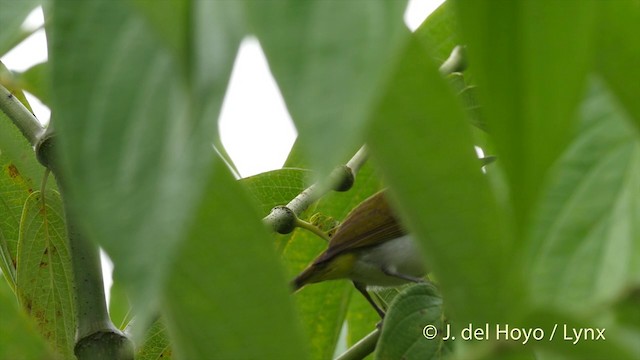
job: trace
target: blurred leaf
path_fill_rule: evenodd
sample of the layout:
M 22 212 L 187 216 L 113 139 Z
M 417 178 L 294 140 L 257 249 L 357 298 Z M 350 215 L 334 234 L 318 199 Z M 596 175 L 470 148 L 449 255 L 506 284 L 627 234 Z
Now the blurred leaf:
M 446 60 L 455 46 L 461 45 L 457 20 L 454 10 L 450 2 L 444 2 L 432 13 L 431 13 L 414 33 L 416 38 L 427 50 L 436 63 L 440 64 Z
M 51 106 L 50 85 L 50 67 L 48 61 L 35 65 L 23 72 L 15 75 L 17 84 L 21 89 L 34 95 L 47 106 Z
M 533 299 L 542 304 L 549 304 L 574 311 L 583 311 L 605 301 L 611 301 L 631 283 L 640 282 L 640 243 L 636 242 L 640 221 L 640 144 L 637 129 L 632 126 L 627 114 L 601 81 L 594 81 L 580 111 L 581 122 L 578 136 L 562 157 L 554 171 L 541 207 L 538 212 L 531 240 L 530 258 L 532 265 L 528 274 Z
M 381 335 L 376 350 L 376 359 L 440 359 L 445 357 L 448 352 L 441 337 L 428 341 L 423 334 L 423 329 L 430 324 L 440 331 L 444 326 L 442 306 L 442 300 L 435 287 L 431 284 L 418 284 L 407 288 L 394 299 L 384 321 Z
M 597 70 L 601 73 L 611 89 L 617 96 L 630 114 L 630 120 L 634 121 L 636 126 L 640 126 L 640 104 L 637 100 L 640 89 L 640 71 L 637 66 L 640 62 L 640 48 L 634 40 L 640 32 L 640 0 L 627 0 L 625 1 L 604 1 L 598 2 L 599 10 L 599 25 L 597 33 L 598 46 L 596 52 Z
M 314 288 L 310 288 L 303 290 L 306 295 L 296 295 L 296 301 L 299 313 L 304 314 L 302 319 L 311 340 L 312 359 L 328 359 L 332 356 L 351 291 L 351 286 L 347 283 L 334 282 L 322 284 Z M 285 168 L 242 179 L 240 182 L 247 187 L 261 206 L 261 213 L 265 215 L 276 205 L 281 205 L 287 203 L 310 185 L 309 180 L 311 172 L 306 170 Z M 282 250 L 284 259 L 290 269 L 290 278 L 308 264 L 310 258 L 321 252 L 326 246 L 326 242 L 314 235 L 304 230 L 297 230 L 288 235 L 274 234 L 278 248 Z M 318 210 L 316 206 L 305 213 L 311 213 Z M 298 246 L 290 246 L 293 244 L 301 244 Z M 303 247 L 305 252 L 300 252 Z M 316 214 L 325 214 L 321 212 Z
M 259 211 L 264 216 L 268 215 L 273 208 L 278 205 L 285 205 L 305 189 L 309 185 L 309 180 L 311 176 L 311 172 L 307 170 L 289 168 L 285 168 L 241 179 L 240 182 L 248 189 L 251 196 L 255 198 L 259 207 Z M 291 236 L 291 234 L 282 235 L 284 234 L 272 233 L 278 252 L 281 252 Z
M 488 127 L 493 136 L 509 182 L 518 235 L 522 235 L 531 215 L 531 209 L 536 202 L 548 169 L 561 153 L 568 142 L 573 128 L 573 121 L 576 107 L 583 93 L 585 76 L 591 64 L 592 54 L 592 35 L 596 10 L 594 1 L 492 1 L 488 0 L 470 1 L 457 0 L 454 4 L 461 26 L 463 42 L 467 45 L 469 61 L 477 78 L 479 99 L 486 117 Z
M 377 1 L 356 0 L 352 1 L 326 0 L 304 1 L 289 0 L 274 2 L 262 1 L 247 2 L 247 17 L 253 31 L 258 38 L 299 133 L 299 142 L 312 166 L 321 176 L 325 175 L 337 165 L 343 163 L 362 145 L 364 132 L 370 109 L 377 99 L 380 86 L 386 77 L 389 65 L 393 63 L 397 50 L 406 40 L 409 33 L 402 21 L 406 1 L 389 0 Z
M 310 168 L 308 161 L 307 162 L 303 153 L 303 148 L 298 138 L 296 139 L 285 162 L 284 167 L 295 168 Z
M 250 198 L 240 184 L 232 179 L 223 163 L 218 161 L 196 214 L 190 223 L 189 235 L 178 251 L 176 261 L 171 269 L 165 296 L 164 313 L 176 354 L 186 359 L 236 358 L 243 359 L 305 359 L 304 343 L 295 319 L 291 299 L 283 272 L 268 234 L 259 220 L 261 216 L 251 204 Z M 250 346 L 246 346 L 248 335 L 250 339 Z
M 55 359 L 44 340 L 38 333 L 35 326 L 19 307 L 15 297 L 11 290 L 4 281 L 0 281 L 0 309 L 2 309 L 2 316 L 0 316 L 0 359 L 24 360 L 41 359 Z
M 640 354 L 640 347 L 635 337 L 628 341 L 624 333 L 620 332 L 620 328 L 611 324 L 603 326 L 602 322 L 591 319 L 573 316 L 564 311 L 559 312 L 548 309 L 534 311 L 525 318 L 522 324 L 523 328 L 542 328 L 546 337 L 541 341 L 535 341 L 530 344 L 538 350 L 543 350 L 546 355 L 534 357 L 544 359 L 574 359 L 578 360 L 587 359 L 597 360 L 602 359 L 611 359 L 630 360 L 637 359 Z M 573 329 L 593 329 L 596 338 L 582 338 L 574 344 L 577 336 L 573 333 Z M 604 339 L 598 339 L 596 329 L 604 329 Z
M 468 84 L 463 73 L 454 73 L 447 75 L 447 79 L 448 79 L 460 101 L 467 112 L 470 123 L 479 129 L 487 131 L 486 121 L 482 118 L 480 110 L 480 104 L 477 97 L 477 90 L 476 86 Z
M 332 358 L 348 309 L 345 307 L 350 303 L 349 299 L 361 298 L 359 294 L 352 296 L 352 285 L 346 281 L 335 281 L 310 285 L 296 294 L 296 303 L 304 325 L 311 341 L 311 350 L 312 358 L 319 359 Z M 300 216 L 310 222 L 312 217 L 331 218 L 337 220 L 342 220 L 350 210 L 363 200 L 380 189 L 381 184 L 369 165 L 365 165 L 356 176 L 354 187 L 347 193 L 330 193 Z M 326 249 L 327 245 L 325 241 L 306 231 L 297 230 L 284 239 L 285 245 L 283 256 L 291 278 L 309 264 L 313 258 Z M 362 309 L 363 315 L 352 317 L 349 329 L 368 329 L 367 334 L 371 331 L 377 321 L 377 315 L 368 304 Z M 301 146 L 296 142 L 284 166 L 294 166 L 299 167 L 306 166 Z
M 309 285 L 297 292 L 295 296 L 298 312 L 311 343 L 311 354 L 313 359 L 330 359 L 334 354 L 335 349 L 347 312 L 350 299 L 361 294 L 352 294 L 353 286 L 350 281 L 341 280 Z M 310 214 L 318 213 L 342 221 L 347 213 L 365 199 L 380 189 L 381 185 L 371 166 L 365 164 L 356 177 L 356 181 L 352 189 L 344 193 L 335 192 L 329 193 L 303 214 L 302 218 L 308 218 Z M 315 235 L 307 231 L 299 229 L 293 232 L 283 251 L 283 259 L 288 270 L 291 279 L 301 271 L 318 255 L 326 249 L 327 243 Z M 362 323 L 352 325 L 364 328 L 368 327 L 370 331 L 374 329 L 376 321 L 370 322 L 371 317 L 361 317 Z M 374 310 L 370 308 L 370 312 L 375 314 Z
M 137 350 L 136 357 L 137 360 L 159 360 L 157 359 L 170 360 L 173 358 L 173 353 L 170 344 L 166 328 L 164 324 L 161 320 L 156 320 L 146 334 L 145 339 L 141 347 Z
M 0 60 L 0 84 L 9 90 L 12 94 L 14 96 L 19 99 L 22 104 L 30 111 L 33 111 L 23 92 L 16 78 L 16 74 L 8 69 Z M 4 115 L 3 111 L 1 114 Z
M 158 305 L 158 291 L 176 245 L 184 236 L 185 227 L 200 201 L 210 169 L 208 165 L 213 155 L 211 144 L 217 130 L 216 121 L 241 34 L 226 29 L 235 27 L 235 17 L 229 15 L 237 5 L 233 2 L 192 2 L 189 40 L 196 52 L 187 63 L 196 81 L 191 81 L 181 67 L 186 62 L 168 48 L 138 11 L 133 11 L 130 2 L 98 0 L 89 2 L 57 1 L 53 3 L 50 45 L 52 80 L 57 86 L 51 102 L 56 113 L 56 128 L 59 132 L 59 154 L 63 162 L 63 175 L 68 185 L 65 194 L 79 223 L 84 225 L 113 260 L 117 277 L 127 289 L 141 327 L 145 326 L 150 315 Z
M 189 26 L 191 25 L 189 17 L 192 9 L 189 7 L 197 5 L 191 4 L 187 1 L 177 0 L 166 0 L 162 1 L 144 0 L 133 0 L 132 2 L 146 17 L 149 21 L 158 37 L 164 40 L 170 49 L 175 52 L 176 58 L 186 60 L 190 57 L 189 51 L 190 39 L 188 33 Z M 187 65 L 186 63 L 181 65 Z
M 369 135 L 371 152 L 390 186 L 390 191 L 409 228 L 417 235 L 429 267 L 438 279 L 445 297 L 450 304 L 453 316 L 461 322 L 475 321 L 482 322 L 503 318 L 519 307 L 518 295 L 520 284 L 515 273 L 509 271 L 509 257 L 504 215 L 498 208 L 486 178 L 482 174 L 474 149 L 469 125 L 449 86 L 439 74 L 434 64 L 429 61 L 422 47 L 413 42 L 405 49 L 402 60 L 396 64 L 392 82 L 385 87 L 386 94 L 375 113 L 375 122 Z M 506 280 L 507 275 L 515 278 Z
M 25 34 L 29 33 L 22 30 L 21 26 L 28 14 L 40 4 L 42 0 L 22 0 L 18 1 L 6 0 L 2 0 L 2 11 L 0 11 L 0 34 L 0 57 L 5 54 L 15 46 L 20 41 L 25 38 Z
M 118 329 L 123 330 L 128 326 L 132 318 L 131 307 L 128 297 L 124 288 L 118 280 L 114 280 L 110 288 L 109 305 L 108 310 L 111 321 Z
M 374 311 L 372 311 L 372 307 L 363 296 L 356 292 L 351 298 L 347 314 L 347 346 L 350 347 L 359 341 L 373 330 L 373 325 L 377 324 L 380 320 L 379 315 Z
M 25 204 L 21 220 L 16 276 L 17 293 L 20 304 L 35 320 L 41 333 L 55 348 L 60 354 L 67 358 L 72 356 L 75 342 L 76 323 L 73 275 L 64 219 L 62 200 L 57 192 L 49 190 L 44 201 L 41 193 L 37 191 L 30 195 Z
M 631 289 L 616 303 L 614 308 L 616 315 L 616 319 L 620 324 L 624 324 L 631 327 L 635 327 L 635 330 L 640 333 L 640 286 Z

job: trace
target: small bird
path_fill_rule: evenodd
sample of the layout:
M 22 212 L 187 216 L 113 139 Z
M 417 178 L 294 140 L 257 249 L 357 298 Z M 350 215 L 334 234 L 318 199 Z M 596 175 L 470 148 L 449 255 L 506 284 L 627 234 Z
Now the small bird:
M 372 299 L 366 290 L 367 286 L 396 286 L 412 282 L 422 282 L 426 271 L 420 252 L 412 237 L 401 225 L 395 216 L 383 190 L 366 199 L 348 214 L 331 239 L 326 250 L 314 259 L 312 263 L 292 281 L 294 292 L 308 284 L 329 280 L 346 278 L 352 280 L 356 288 L 360 291 L 379 314 L 384 318 L 384 313 Z

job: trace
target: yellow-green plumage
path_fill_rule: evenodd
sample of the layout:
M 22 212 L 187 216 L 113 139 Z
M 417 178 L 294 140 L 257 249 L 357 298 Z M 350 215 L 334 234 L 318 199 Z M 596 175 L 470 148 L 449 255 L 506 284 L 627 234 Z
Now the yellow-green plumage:
M 292 281 L 295 291 L 307 284 L 328 280 L 346 278 L 362 284 L 378 286 L 391 286 L 413 281 L 425 274 L 419 250 L 395 216 L 385 196 L 385 192 L 381 191 L 368 198 L 349 213 L 330 241 L 327 250 L 322 253 L 299 275 Z

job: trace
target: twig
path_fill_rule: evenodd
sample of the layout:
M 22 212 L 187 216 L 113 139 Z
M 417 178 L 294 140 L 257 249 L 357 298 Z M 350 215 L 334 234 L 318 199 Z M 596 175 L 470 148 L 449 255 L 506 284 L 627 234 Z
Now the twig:
M 1 85 L 0 86 L 0 108 L 22 133 L 32 146 L 35 146 L 45 131 L 44 127 L 40 123 L 36 118 L 8 89 Z
M 275 231 L 282 234 L 288 234 L 301 224 L 298 216 L 312 204 L 328 192 L 332 190 L 339 191 L 346 191 L 351 188 L 355 179 L 355 175 L 366 161 L 368 154 L 366 146 L 362 146 L 358 151 L 347 163 L 346 165 L 336 168 L 329 177 L 327 183 L 315 183 L 303 191 L 286 205 L 273 208 L 270 214 L 266 216 L 263 220 L 265 224 Z
M 380 336 L 380 330 L 376 328 L 376 329 L 363 338 L 339 356 L 336 360 L 359 360 L 364 359 L 368 355 L 372 353 L 376 349 L 377 342 Z

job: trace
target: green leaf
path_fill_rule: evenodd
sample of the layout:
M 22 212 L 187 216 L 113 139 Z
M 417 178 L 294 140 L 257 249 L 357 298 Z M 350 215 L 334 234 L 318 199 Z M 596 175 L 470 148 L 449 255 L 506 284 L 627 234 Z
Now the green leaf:
M 256 211 L 246 190 L 230 176 L 222 161 L 218 161 L 207 187 L 207 191 L 200 200 L 200 206 L 190 224 L 189 235 L 178 251 L 175 263 L 171 269 L 165 296 L 164 313 L 176 354 L 185 359 L 235 358 L 244 359 L 304 359 L 306 350 L 294 314 L 291 298 L 281 265 L 277 259 L 276 251 L 259 219 L 264 215 Z
M 431 284 L 419 284 L 408 288 L 394 299 L 384 321 L 381 335 L 376 348 L 376 359 L 439 359 L 444 358 L 448 351 L 441 337 L 429 340 L 423 334 L 423 329 L 428 326 L 432 326 L 440 332 L 444 327 L 442 304 L 442 300 L 435 287 Z
M 25 31 L 20 28 L 27 16 L 37 5 L 41 3 L 41 0 L 23 0 L 21 1 L 2 1 L 2 11 L 0 11 L 0 34 L 0 57 L 10 50 L 21 40 L 25 38 Z
M 309 285 L 296 293 L 295 298 L 303 325 L 311 341 L 311 351 L 313 359 L 328 359 L 333 356 L 347 313 L 350 298 L 362 296 L 353 292 L 353 285 L 348 280 L 339 280 Z M 374 172 L 372 166 L 367 164 L 360 169 L 352 189 L 345 193 L 334 192 L 327 194 L 302 216 L 318 213 L 340 221 L 345 218 L 348 213 L 362 201 L 376 192 L 381 188 L 380 180 Z M 283 252 L 283 258 L 292 278 L 306 267 L 317 256 L 326 249 L 328 243 L 305 230 L 297 229 L 289 240 Z M 369 332 L 373 330 L 377 321 L 375 317 L 366 316 L 361 318 L 358 324 L 351 325 L 362 328 L 369 327 Z M 375 311 L 369 307 L 369 313 L 375 315 Z
M 635 288 L 631 289 L 615 304 L 615 314 L 617 322 L 635 328 L 635 331 L 640 332 L 640 286 Z
M 401 61 L 396 64 L 392 80 L 385 88 L 386 93 L 375 113 L 375 119 L 369 135 L 369 142 L 373 158 L 380 167 L 382 174 L 389 184 L 392 197 L 410 229 L 417 235 L 429 267 L 442 286 L 443 295 L 451 306 L 452 315 L 462 322 L 475 321 L 479 322 L 508 317 L 511 311 L 518 311 L 520 286 L 516 273 L 508 271 L 510 264 L 508 237 L 505 227 L 505 217 L 498 207 L 487 180 L 483 175 L 474 150 L 470 128 L 457 99 L 419 43 L 413 42 L 406 47 Z
M 15 75 L 17 84 L 21 89 L 30 93 L 35 96 L 46 105 L 51 106 L 50 83 L 50 67 L 48 61 L 35 65 L 23 72 Z
M 461 45 L 457 20 L 454 10 L 450 2 L 445 2 L 432 12 L 414 33 L 417 40 L 426 48 L 433 59 L 439 64 L 446 60 L 455 46 Z
M 372 324 L 375 324 L 380 321 L 379 315 L 374 311 L 372 311 L 372 306 L 368 303 L 364 297 L 357 293 L 351 297 L 347 314 L 347 346 L 352 346 L 372 331 Z
M 581 124 L 578 136 L 562 157 L 554 171 L 541 207 L 537 213 L 529 255 L 532 260 L 527 283 L 531 286 L 532 298 L 539 303 L 579 311 L 591 309 L 594 305 L 614 300 L 628 285 L 640 283 L 640 245 L 637 241 L 640 219 L 640 139 L 627 114 L 601 81 L 594 81 L 580 111 Z
M 530 342 L 536 349 L 536 359 L 613 359 L 637 359 L 640 355 L 640 347 L 637 341 L 637 334 L 629 334 L 615 324 L 604 322 L 599 320 L 573 316 L 565 311 L 560 312 L 548 309 L 534 311 L 525 318 L 522 323 L 522 328 L 541 328 L 546 336 L 540 341 Z M 582 329 L 592 329 L 595 335 L 592 339 L 589 333 L 580 339 L 573 333 L 574 329 L 578 331 Z M 596 329 L 604 330 L 604 339 L 598 339 Z M 522 343 L 514 342 L 521 347 Z
M 315 359 L 327 359 L 332 357 L 345 317 L 352 291 L 351 283 L 344 281 L 338 281 L 310 285 L 295 295 L 298 312 L 306 332 L 311 340 L 311 356 Z M 265 215 L 273 206 L 285 204 L 309 186 L 310 171 L 286 168 L 240 180 L 258 200 Z M 326 219 L 343 219 L 350 210 L 363 200 L 380 189 L 380 183 L 371 166 L 365 165 L 356 177 L 355 186 L 347 193 L 330 193 L 300 216 L 309 221 L 317 214 Z M 278 248 L 282 248 L 282 254 L 291 279 L 316 256 L 326 248 L 326 242 L 315 235 L 303 230 L 297 230 L 289 235 L 276 235 Z M 350 326 L 366 329 L 370 332 L 377 320 L 377 315 L 368 304 L 360 311 L 369 316 L 356 316 Z M 295 145 L 285 166 L 304 166 L 300 146 Z
M 187 64 L 196 81 L 192 81 L 183 69 L 184 59 L 173 51 L 139 11 L 135 11 L 130 1 L 100 1 L 89 2 L 59 1 L 53 2 L 50 47 L 52 82 L 57 85 L 52 100 L 59 137 L 58 148 L 62 163 L 62 175 L 68 185 L 64 194 L 79 222 L 108 253 L 115 265 L 116 276 L 126 288 L 141 327 L 145 326 L 150 315 L 159 304 L 157 293 L 164 279 L 176 245 L 184 238 L 188 221 L 199 203 L 210 169 L 208 165 L 213 155 L 211 144 L 217 131 L 216 121 L 239 41 L 241 36 L 223 26 L 235 27 L 235 18 L 227 15 L 237 7 L 233 2 L 193 2 L 190 6 L 189 40 L 198 51 Z
M 25 204 L 21 220 L 17 268 L 17 293 L 20 304 L 37 323 L 40 332 L 65 359 L 72 356 L 75 342 L 76 320 L 73 293 L 74 281 L 64 219 L 62 200 L 57 192 L 49 190 L 43 201 L 41 193 L 37 191 L 30 195 Z
M 585 76 L 591 64 L 592 54 L 592 38 L 596 9 L 594 1 L 461 1 L 454 1 L 461 26 L 463 42 L 467 45 L 469 62 L 477 79 L 479 97 L 489 130 L 492 134 L 509 183 L 510 193 L 518 234 L 522 235 L 530 218 L 532 206 L 535 205 L 548 169 L 561 153 L 570 139 L 576 107 L 583 93 Z
M 620 101 L 630 114 L 630 119 L 635 122 L 636 126 L 640 126 L 640 104 L 637 100 L 637 96 L 640 92 L 640 71 L 637 65 L 640 61 L 640 47 L 637 42 L 631 41 L 640 31 L 640 1 L 633 0 L 629 1 L 604 1 L 598 2 L 599 8 L 599 25 L 597 35 L 596 68 L 602 75 L 613 92 L 618 96 Z
M 9 287 L 4 281 L 0 281 L 0 309 L 2 309 L 2 316 L 0 316 L 0 358 L 5 359 L 23 360 L 40 359 L 55 359 L 43 338 L 38 333 L 35 325 L 20 309 L 14 295 Z
M 31 193 L 36 189 L 44 174 L 43 168 L 36 159 L 33 149 L 21 133 L 4 112 L 0 111 L 0 269 L 9 282 L 11 288 L 15 288 L 15 272 L 17 248 L 19 233 L 20 219 L 25 202 Z M 0 63 L 0 72 L 7 69 Z M 17 90 L 16 96 L 23 93 Z M 50 184 L 55 185 L 52 180 Z
M 170 49 L 175 52 L 176 58 L 186 60 L 189 56 L 189 45 L 188 29 L 191 24 L 189 18 L 191 9 L 188 1 L 176 0 L 155 1 L 149 0 L 133 0 L 132 3 L 142 12 L 153 27 L 158 37 L 164 40 Z
M 281 205 L 285 205 L 310 185 L 311 172 L 307 170 L 288 168 L 284 168 L 241 179 L 240 182 L 248 189 L 250 194 L 256 200 L 261 214 L 268 215 L 275 206 Z M 273 233 L 274 242 L 280 253 L 289 240 L 292 235 L 288 234 L 285 235 Z
M 296 294 L 296 304 L 304 326 L 311 341 L 311 354 L 313 359 L 328 359 L 332 357 L 344 321 L 352 291 L 350 282 L 329 282 L 322 284 L 314 284 Z M 305 189 L 309 184 L 310 172 L 305 170 L 285 168 L 243 179 L 239 181 L 248 188 L 253 197 L 257 199 L 263 214 L 267 215 L 273 206 L 287 203 Z M 370 166 L 364 166 L 358 175 L 353 189 L 346 193 L 337 193 L 328 195 L 303 214 L 303 218 L 309 217 L 309 214 L 317 214 L 336 219 L 342 219 L 348 211 L 365 198 L 381 187 Z M 326 248 L 326 242 L 310 232 L 303 230 L 296 230 L 290 235 L 276 235 L 278 248 L 282 248 L 282 254 L 291 278 L 300 271 L 316 256 Z M 362 311 L 367 315 L 374 315 L 359 318 L 357 323 L 351 325 L 366 328 L 370 332 L 376 321 L 377 314 L 368 306 Z M 298 153 L 295 149 L 291 154 Z
M 137 360 L 156 360 L 160 359 L 165 360 L 172 360 L 173 354 L 165 325 L 161 320 L 156 320 L 147 332 L 145 339 L 141 347 L 137 350 L 136 357 Z
M 123 330 L 130 324 L 132 318 L 131 307 L 128 297 L 124 288 L 117 279 L 114 279 L 110 289 L 109 306 L 108 308 L 109 316 L 112 322 L 118 329 Z
M 298 131 L 300 142 L 306 156 L 320 175 L 325 175 L 337 165 L 345 162 L 363 143 L 363 136 L 370 109 L 377 99 L 377 92 L 398 49 L 406 40 L 409 33 L 402 21 L 407 2 L 394 0 L 380 1 L 328 1 L 324 0 L 306 1 L 289 0 L 274 2 L 247 2 L 247 17 L 253 31 L 258 38 Z
M 294 198 L 308 186 L 310 185 L 311 172 L 307 170 L 290 168 L 285 168 L 267 172 L 241 179 L 240 182 L 247 187 L 251 194 L 256 200 L 259 206 L 260 213 L 267 215 L 274 206 L 286 204 Z

